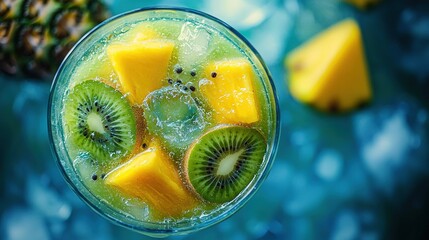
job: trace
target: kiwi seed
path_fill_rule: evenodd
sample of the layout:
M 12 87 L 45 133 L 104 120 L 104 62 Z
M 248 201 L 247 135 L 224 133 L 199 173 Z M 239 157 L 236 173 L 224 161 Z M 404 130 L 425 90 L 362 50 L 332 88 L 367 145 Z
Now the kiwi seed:
M 174 71 L 178 74 L 179 74 L 183 72 L 183 68 L 177 65 L 177 67 L 176 65 Z

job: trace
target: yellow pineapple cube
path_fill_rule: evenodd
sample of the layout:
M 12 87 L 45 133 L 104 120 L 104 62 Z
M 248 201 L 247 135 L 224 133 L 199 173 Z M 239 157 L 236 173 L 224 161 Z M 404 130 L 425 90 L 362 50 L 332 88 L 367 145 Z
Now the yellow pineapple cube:
M 302 102 L 310 104 L 323 111 L 346 111 L 358 106 L 363 103 L 369 101 L 371 97 L 371 91 L 359 26 L 353 19 L 347 19 L 329 28 L 293 51 L 286 57 L 285 64 L 289 73 L 289 89 L 292 96 Z
M 156 39 L 158 40 L 149 40 L 129 43 L 113 44 L 108 47 L 107 52 L 113 67 L 119 78 L 124 94 L 127 94 L 132 104 L 141 105 L 145 97 L 151 92 L 162 87 L 162 82 L 166 77 L 167 72 L 171 56 L 175 45 L 171 41 Z
M 149 148 L 145 151 L 137 155 L 127 162 L 115 169 L 106 176 L 105 183 L 118 189 L 124 193 L 138 198 L 147 203 L 155 217 L 176 217 L 195 207 L 197 203 L 196 198 L 186 189 L 181 180 L 178 171 L 173 162 L 163 151 L 157 144 Z
M 251 123 L 259 121 L 258 108 L 253 86 L 256 76 L 251 64 L 246 59 L 236 58 L 238 59 L 233 59 L 215 62 L 208 65 L 205 69 L 205 76 L 207 77 L 200 82 L 200 90 L 207 101 L 213 110 L 213 116 L 216 122 L 223 123 L 229 123 L 233 124 L 240 123 Z

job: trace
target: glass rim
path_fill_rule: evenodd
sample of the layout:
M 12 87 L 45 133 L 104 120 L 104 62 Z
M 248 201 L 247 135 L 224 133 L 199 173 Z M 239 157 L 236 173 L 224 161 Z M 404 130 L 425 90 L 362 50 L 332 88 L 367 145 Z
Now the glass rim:
M 251 199 L 267 177 L 274 162 L 276 156 L 280 135 L 281 127 L 280 110 L 275 85 L 270 72 L 258 51 L 253 46 L 242 34 L 225 22 L 211 15 L 201 11 L 184 7 L 171 7 L 163 6 L 161 7 L 148 7 L 140 8 L 129 11 L 110 17 L 93 28 L 82 37 L 78 41 L 71 49 L 63 60 L 55 74 L 50 90 L 48 102 L 48 132 L 51 150 L 56 159 L 56 162 L 65 180 L 72 190 L 92 209 L 100 215 L 116 224 L 141 233 L 151 236 L 159 237 L 185 234 L 204 229 L 227 219 L 244 206 L 247 201 Z M 109 214 L 80 191 L 65 169 L 61 162 L 62 159 L 56 146 L 53 134 L 53 96 L 63 70 L 69 59 L 75 51 L 78 48 L 84 43 L 87 38 L 94 34 L 100 29 L 112 22 L 121 18 L 146 11 L 176 11 L 193 14 L 203 18 L 211 20 L 227 30 L 246 46 L 255 57 L 262 67 L 261 71 L 266 74 L 268 86 L 267 92 L 268 98 L 275 109 L 272 109 L 272 120 L 275 126 L 269 136 L 272 136 L 271 148 L 268 148 L 266 154 L 267 162 L 258 179 L 256 179 L 252 189 L 246 191 L 246 194 L 241 197 L 234 203 L 232 207 L 221 213 L 195 225 L 189 223 L 187 226 L 178 228 L 158 228 L 166 224 L 151 222 L 146 222 L 139 220 L 127 218 L 127 222 L 114 216 L 117 212 L 117 214 L 123 215 L 111 206 L 104 204 L 113 212 Z M 97 199 L 97 197 L 84 186 L 91 195 Z M 224 30 L 216 28 L 219 32 Z

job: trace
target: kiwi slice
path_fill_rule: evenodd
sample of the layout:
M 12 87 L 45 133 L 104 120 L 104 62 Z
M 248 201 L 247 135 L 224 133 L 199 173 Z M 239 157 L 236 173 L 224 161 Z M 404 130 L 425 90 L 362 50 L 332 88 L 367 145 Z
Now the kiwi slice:
M 221 125 L 211 130 L 196 140 L 194 144 L 189 149 L 185 158 L 185 171 L 188 181 L 198 195 L 206 201 L 217 203 L 223 203 L 233 200 L 251 181 L 258 171 L 263 160 L 266 149 L 266 141 L 259 131 L 248 127 L 229 125 Z
M 130 153 L 134 146 L 136 141 L 136 122 L 132 108 L 125 97 L 118 91 L 110 86 L 99 81 L 89 80 L 76 85 L 67 96 L 64 103 L 64 129 L 71 146 L 89 153 L 92 157 L 98 161 L 105 161 L 109 159 L 115 160 Z

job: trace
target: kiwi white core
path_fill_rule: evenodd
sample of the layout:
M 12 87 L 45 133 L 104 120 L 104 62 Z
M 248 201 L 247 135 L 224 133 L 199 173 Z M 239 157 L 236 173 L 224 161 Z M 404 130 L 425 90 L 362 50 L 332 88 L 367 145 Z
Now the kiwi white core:
M 87 119 L 87 123 L 89 127 L 90 131 L 94 131 L 99 133 L 102 134 L 106 133 L 104 128 L 102 119 L 99 114 L 95 113 L 96 112 L 92 112 L 88 114 Z
M 244 151 L 244 149 L 243 149 L 231 154 L 229 154 L 225 157 L 219 162 L 219 166 L 216 173 L 217 175 L 221 175 L 223 176 L 227 175 L 233 171 L 236 164 L 240 156 Z

